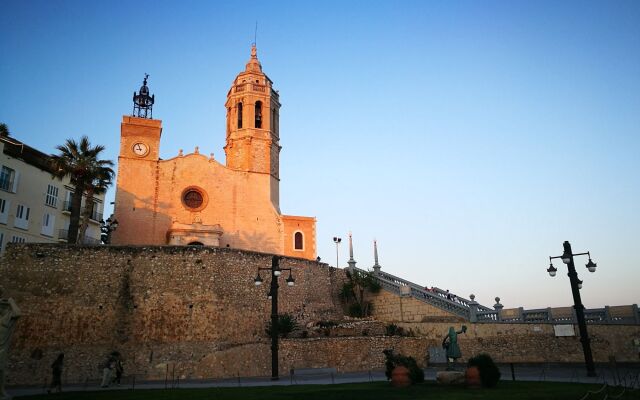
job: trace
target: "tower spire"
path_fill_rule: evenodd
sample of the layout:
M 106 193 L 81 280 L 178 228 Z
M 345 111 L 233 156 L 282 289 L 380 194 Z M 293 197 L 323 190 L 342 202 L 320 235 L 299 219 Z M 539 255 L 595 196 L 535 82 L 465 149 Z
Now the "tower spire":
M 378 262 L 378 257 L 377 242 L 374 238 L 374 260 L 375 262 L 373 267 L 374 271 L 376 274 L 380 272 L 381 268 L 381 267 Z
M 356 262 L 353 257 L 353 251 L 352 238 L 352 234 L 353 233 L 349 232 L 349 250 L 350 258 L 348 262 L 347 263 L 349 267 L 347 267 L 351 270 L 354 270 L 355 268 Z

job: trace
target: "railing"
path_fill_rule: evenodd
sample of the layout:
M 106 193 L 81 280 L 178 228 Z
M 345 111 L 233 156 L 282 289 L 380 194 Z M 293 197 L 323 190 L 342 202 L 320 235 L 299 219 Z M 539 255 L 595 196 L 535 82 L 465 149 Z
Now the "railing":
M 372 272 L 384 290 L 402 296 L 409 296 L 466 319 L 471 322 L 486 323 L 572 324 L 578 323 L 575 312 L 568 314 L 565 309 L 555 309 L 558 315 L 554 315 L 554 308 L 524 310 L 523 308 L 504 310 L 498 299 L 494 309 L 478 304 L 471 295 L 471 300 L 452 295 L 446 291 L 435 287 L 426 291 L 422 286 L 382 271 Z M 636 303 L 630 306 L 612 307 L 624 309 L 624 315 L 610 311 L 610 307 L 584 310 L 585 321 L 590 324 L 623 324 L 640 325 L 640 311 Z M 355 267 L 358 272 L 368 272 Z
M 98 212 L 99 211 L 95 210 L 91 213 L 90 219 L 96 221 L 100 222 L 98 221 L 102 220 L 103 214 Z
M 95 238 L 88 236 L 85 235 L 83 240 L 83 244 L 90 245 L 97 245 L 101 244 L 101 239 L 99 238 Z M 68 233 L 68 229 L 60 229 L 58 233 L 58 240 L 61 241 L 67 241 Z
M 89 217 L 91 220 L 95 221 L 99 221 L 103 218 L 103 214 L 94 209 L 91 213 Z M 70 201 L 64 201 L 63 205 L 62 212 L 71 212 L 72 210 L 72 202 Z M 83 211 L 81 208 L 81 216 Z
M 414 298 L 469 320 L 469 307 L 465 304 L 448 299 L 439 293 L 426 290 L 422 287 L 416 284 L 385 272 L 380 271 L 375 275 L 383 289 L 399 295 L 408 295 Z M 356 268 L 356 270 L 367 273 L 366 271 Z M 410 288 L 403 290 L 402 287 Z

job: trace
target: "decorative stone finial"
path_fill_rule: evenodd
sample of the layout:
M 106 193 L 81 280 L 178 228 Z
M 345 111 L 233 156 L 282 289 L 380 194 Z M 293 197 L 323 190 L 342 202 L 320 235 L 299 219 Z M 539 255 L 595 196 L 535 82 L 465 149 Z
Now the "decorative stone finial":
M 474 294 L 470 294 L 470 300 L 473 301 L 474 301 L 475 297 L 475 295 Z
M 196 154 L 199 154 L 199 148 L 197 145 L 194 150 L 195 155 Z
M 379 265 L 378 258 L 377 242 L 374 238 L 374 264 L 373 268 L 375 273 L 379 273 L 381 269 L 381 266 Z
M 353 270 L 355 268 L 356 262 L 353 257 L 353 251 L 352 238 L 352 234 L 353 233 L 349 232 L 349 248 L 350 258 L 348 262 L 347 263 L 349 267 L 349 269 Z
M 495 297 L 496 304 L 493 306 L 496 311 L 500 311 L 504 306 L 500 303 L 500 299 L 499 297 Z
M 178 156 L 181 157 L 183 156 L 183 149 L 179 149 L 179 151 Z
M 214 153 L 210 153 L 210 160 L 214 160 Z
M 246 67 L 246 71 L 249 72 L 257 72 L 261 73 L 262 72 L 262 68 L 260 63 L 257 57 L 257 49 L 255 43 L 253 43 L 251 49 L 251 57 L 249 61 L 247 62 Z

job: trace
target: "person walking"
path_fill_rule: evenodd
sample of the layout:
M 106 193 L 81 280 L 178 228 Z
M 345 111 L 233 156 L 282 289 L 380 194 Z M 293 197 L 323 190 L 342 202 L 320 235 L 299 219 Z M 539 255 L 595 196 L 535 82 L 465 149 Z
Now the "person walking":
M 106 388 L 110 385 L 114 368 L 115 368 L 115 358 L 113 354 L 114 353 L 110 354 L 105 363 L 103 367 L 103 378 L 101 384 L 101 388 Z
M 48 390 L 49 395 L 54 389 L 58 393 L 62 392 L 61 385 L 61 379 L 62 371 L 63 367 L 64 353 L 60 353 L 51 366 L 52 370 L 52 380 L 50 388 Z

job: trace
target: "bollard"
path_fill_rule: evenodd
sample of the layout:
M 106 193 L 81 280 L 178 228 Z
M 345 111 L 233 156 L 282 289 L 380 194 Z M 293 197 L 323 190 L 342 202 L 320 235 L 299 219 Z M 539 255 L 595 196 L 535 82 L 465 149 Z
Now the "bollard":
M 510 363 L 510 368 L 512 377 L 512 381 L 515 381 L 516 380 L 515 377 L 514 364 L 512 363 Z

